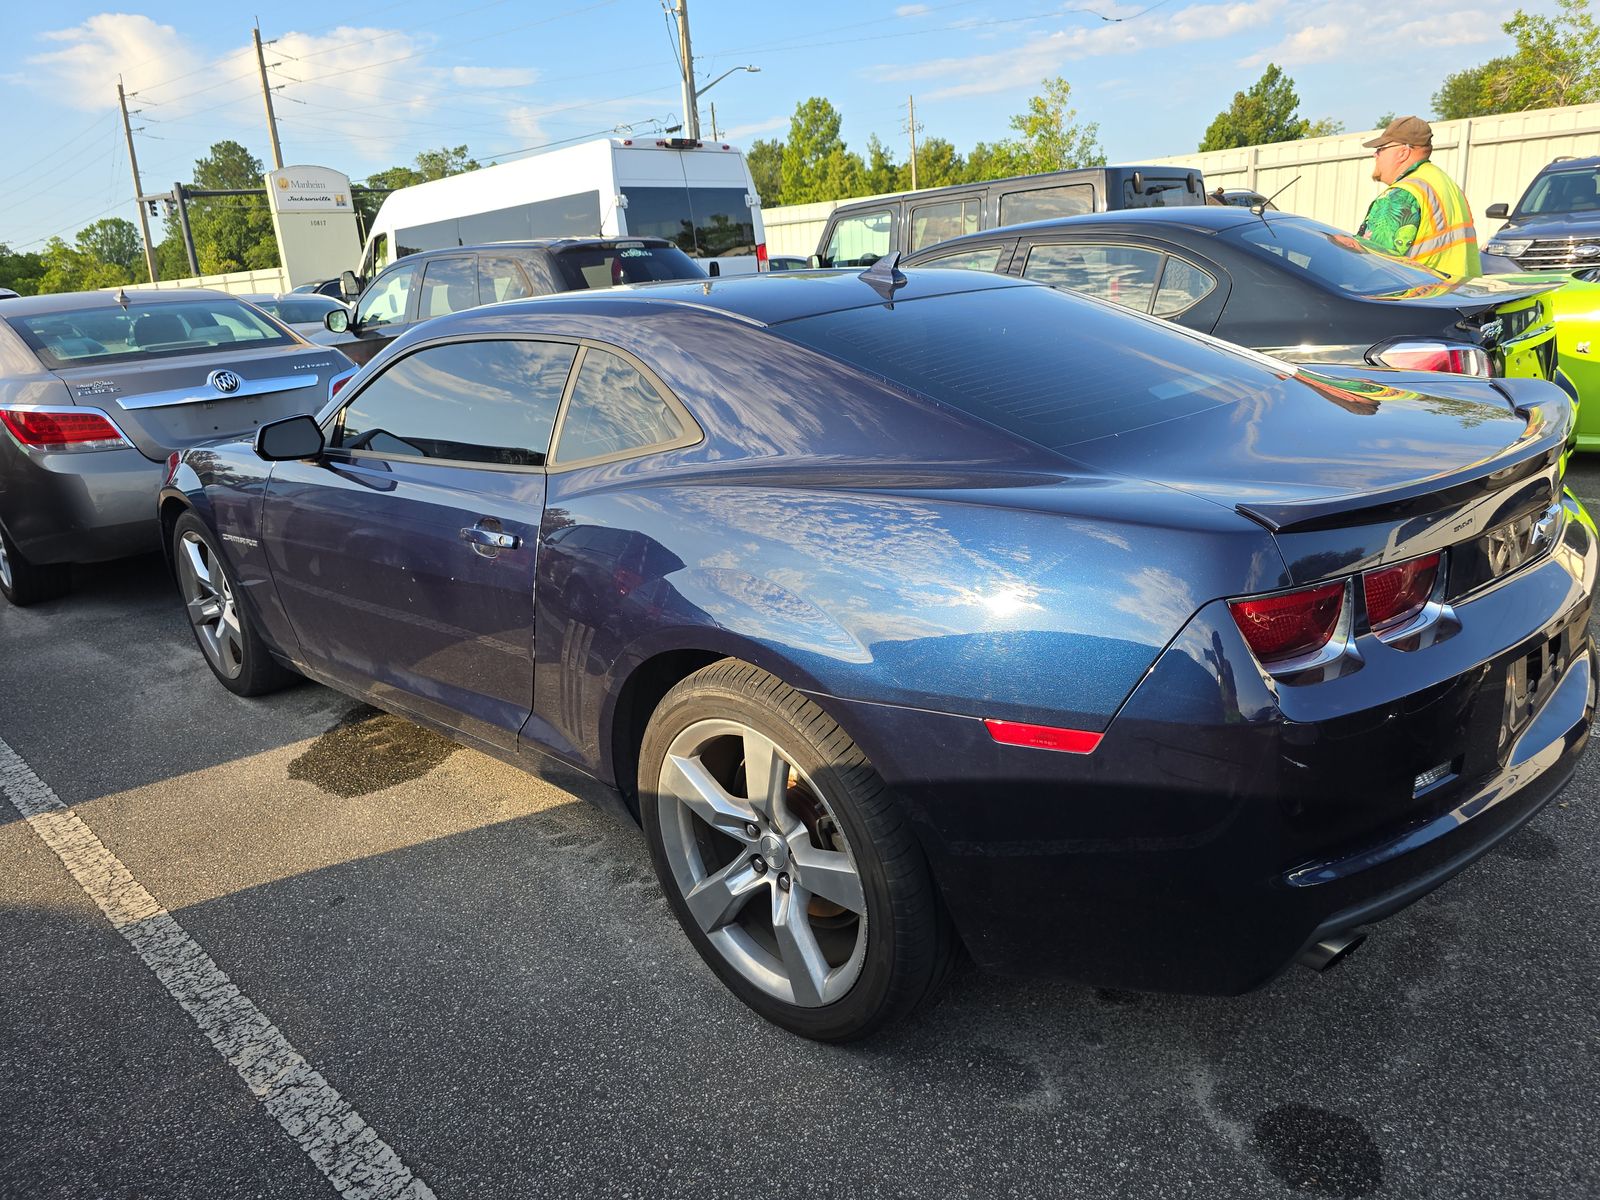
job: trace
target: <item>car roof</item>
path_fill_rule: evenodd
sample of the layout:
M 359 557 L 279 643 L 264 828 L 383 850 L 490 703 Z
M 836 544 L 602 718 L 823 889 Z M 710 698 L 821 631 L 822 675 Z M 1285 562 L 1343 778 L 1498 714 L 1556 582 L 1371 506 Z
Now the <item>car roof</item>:
M 1569 170 L 1594 169 L 1600 168 L 1600 156 L 1587 156 L 1585 157 L 1568 157 L 1556 159 L 1540 170 L 1539 175 Z
M 58 293 L 36 296 L 18 297 L 6 305 L 4 311 L 7 316 L 27 316 L 59 312 L 120 307 L 124 295 L 128 303 L 143 305 L 186 302 L 195 300 L 242 299 L 227 293 L 211 289 L 183 288 L 170 290 L 130 289 L 122 291 L 93 291 Z
M 863 277 L 868 273 L 857 269 L 750 274 L 681 281 L 663 281 L 591 291 L 583 290 L 502 302 L 427 321 L 429 330 L 464 332 L 476 321 L 499 322 L 510 316 L 572 313 L 624 316 L 629 306 L 665 307 L 710 310 L 756 325 L 769 326 L 812 316 L 942 295 L 1043 285 L 990 273 L 935 268 L 902 272 L 906 282 L 894 289 L 891 298 Z
M 1169 178 L 1198 172 L 1188 167 L 1130 164 L 1112 166 L 1064 168 L 1060 170 L 1028 174 L 929 188 L 891 192 L 839 204 L 832 212 L 840 212 L 905 200 L 919 201 L 959 193 L 968 193 L 981 189 L 1002 185 L 1018 190 L 1069 184 L 1074 181 L 1063 176 L 1087 177 L 1098 174 L 1114 178 L 1134 172 L 1157 173 L 1159 178 Z

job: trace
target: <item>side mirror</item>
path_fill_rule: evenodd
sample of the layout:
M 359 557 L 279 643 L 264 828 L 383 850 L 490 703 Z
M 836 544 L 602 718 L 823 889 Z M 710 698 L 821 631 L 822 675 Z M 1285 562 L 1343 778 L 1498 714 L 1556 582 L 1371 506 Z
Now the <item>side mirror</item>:
M 821 256 L 817 254 L 813 254 L 807 257 L 807 266 L 812 269 L 817 269 L 823 267 L 823 262 Z
M 1141 172 L 1135 171 L 1131 177 L 1131 185 L 1135 194 L 1143 194 L 1145 185 L 1143 176 Z
M 1509 211 L 1507 203 L 1496 203 L 1490 205 L 1485 212 L 1486 217 L 1497 219 L 1504 219 L 1508 217 Z
M 347 270 L 340 274 L 340 286 L 343 297 L 347 299 L 353 299 L 358 296 L 362 286 L 362 281 L 353 271 Z
M 341 308 L 328 311 L 325 315 L 323 323 L 327 330 L 334 333 L 343 333 L 349 330 L 351 322 L 351 314 L 346 310 Z
M 324 441 L 321 429 L 311 416 L 298 415 L 262 425 L 258 430 L 255 441 L 255 453 L 264 460 L 271 462 L 303 460 L 318 457 L 324 451 Z
M 721 277 L 720 263 L 714 260 L 707 265 L 708 275 L 713 278 Z

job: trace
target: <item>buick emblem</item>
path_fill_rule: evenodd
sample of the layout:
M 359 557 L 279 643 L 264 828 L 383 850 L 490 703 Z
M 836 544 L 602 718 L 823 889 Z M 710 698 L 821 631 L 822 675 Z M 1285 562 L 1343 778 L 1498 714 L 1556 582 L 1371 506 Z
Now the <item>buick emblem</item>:
M 237 391 L 241 385 L 241 379 L 233 372 L 226 370 L 218 370 L 212 372 L 208 377 L 208 383 L 217 391 L 224 394 L 231 394 Z

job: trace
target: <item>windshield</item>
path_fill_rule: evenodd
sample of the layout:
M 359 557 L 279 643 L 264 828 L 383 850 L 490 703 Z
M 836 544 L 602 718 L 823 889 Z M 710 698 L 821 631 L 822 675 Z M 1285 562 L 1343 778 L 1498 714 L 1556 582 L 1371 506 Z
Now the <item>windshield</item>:
M 223 346 L 246 345 L 252 348 L 296 343 L 296 338 L 238 300 L 220 297 L 213 299 L 71 310 L 14 318 L 13 326 L 48 368 L 209 353 Z
M 650 246 L 639 244 L 620 243 L 614 246 L 587 246 L 558 252 L 556 260 L 567 288 L 574 290 L 607 288 L 618 285 L 666 280 L 706 279 L 707 272 L 675 246 Z
M 1517 210 L 1518 216 L 1600 211 L 1600 168 L 1553 172 L 1537 178 L 1519 203 Z
M 287 297 L 254 301 L 255 306 L 272 316 L 288 324 L 321 324 L 326 313 L 346 306 L 330 298 L 307 295 L 293 295 Z
M 1244 245 L 1253 254 L 1306 277 L 1331 290 L 1359 296 L 1379 296 L 1423 287 L 1434 289 L 1450 280 L 1445 274 L 1388 256 L 1374 244 L 1305 218 L 1277 219 L 1246 223 L 1220 235 Z
M 744 188 L 684 187 L 625 187 L 627 233 L 641 237 L 660 237 L 676 244 L 687 256 L 700 257 L 755 255 L 756 242 L 754 221 Z
M 1058 449 L 1265 395 L 1293 371 L 1271 359 L 1177 329 L 1166 322 L 1040 286 L 986 288 L 804 318 L 775 325 L 772 332 L 832 355 L 1049 448 Z M 1106 346 L 1124 347 L 1126 354 L 1106 355 Z

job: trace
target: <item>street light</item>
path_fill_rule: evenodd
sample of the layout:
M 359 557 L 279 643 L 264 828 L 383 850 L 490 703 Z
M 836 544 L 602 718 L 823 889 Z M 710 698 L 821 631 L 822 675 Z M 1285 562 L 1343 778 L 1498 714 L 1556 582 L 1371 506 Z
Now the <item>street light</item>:
M 692 137 L 699 138 L 698 98 L 713 86 L 733 73 L 741 71 L 759 74 L 760 68 L 753 65 L 746 65 L 733 67 L 693 92 L 692 96 L 687 98 L 687 106 L 691 112 L 691 126 L 693 130 Z M 713 136 L 715 136 L 715 121 L 713 121 Z
M 760 67 L 751 65 L 733 67 L 694 92 L 696 100 L 717 83 L 734 73 L 741 71 L 752 73 L 760 73 Z

